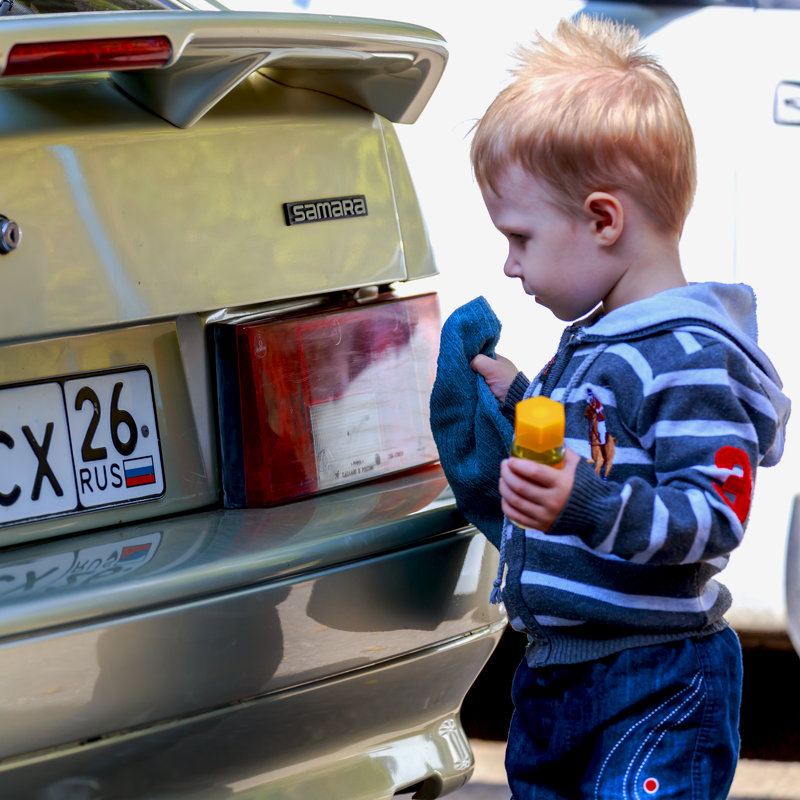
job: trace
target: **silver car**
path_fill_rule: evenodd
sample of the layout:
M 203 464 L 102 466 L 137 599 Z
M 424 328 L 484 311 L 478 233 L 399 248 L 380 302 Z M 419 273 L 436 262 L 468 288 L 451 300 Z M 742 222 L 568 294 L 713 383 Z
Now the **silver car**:
M 488 600 L 497 555 L 455 509 L 428 427 L 428 404 L 441 321 L 435 293 L 416 293 L 407 283 L 436 273 L 428 237 L 393 123 L 412 123 L 434 90 L 447 59 L 440 35 L 412 25 L 361 19 L 199 10 L 154 0 L 2 0 L 0 26 L 0 638 L 0 797 L 39 800 L 110 798 L 434 798 L 465 783 L 474 761 L 459 719 L 461 701 L 504 630 L 505 618 Z

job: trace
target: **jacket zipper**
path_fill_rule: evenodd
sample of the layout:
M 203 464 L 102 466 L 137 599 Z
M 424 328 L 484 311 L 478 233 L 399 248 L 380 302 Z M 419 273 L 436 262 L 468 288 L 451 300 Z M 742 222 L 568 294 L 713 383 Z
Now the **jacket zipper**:
M 542 395 L 549 397 L 556 386 L 567 365 L 571 359 L 575 349 L 583 340 L 584 336 L 584 331 L 582 327 L 574 328 L 570 327 L 565 332 L 560 343 L 555 359 L 551 365 L 542 387 Z

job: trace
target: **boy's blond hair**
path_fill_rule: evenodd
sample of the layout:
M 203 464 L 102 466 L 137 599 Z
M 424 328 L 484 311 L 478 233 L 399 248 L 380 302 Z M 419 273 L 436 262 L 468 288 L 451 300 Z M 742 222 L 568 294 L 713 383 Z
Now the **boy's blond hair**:
M 582 15 L 575 21 L 562 20 L 549 41 L 538 35 L 531 46 L 518 49 L 519 66 L 513 71 L 513 81 L 498 95 L 476 127 L 470 153 L 478 185 L 496 190 L 493 179 L 511 165 L 518 164 L 551 188 L 558 208 L 571 215 L 578 215 L 587 196 L 594 191 L 625 191 L 664 229 L 680 234 L 692 203 L 696 182 L 695 148 L 691 129 L 676 84 L 654 58 L 644 52 L 636 28 Z

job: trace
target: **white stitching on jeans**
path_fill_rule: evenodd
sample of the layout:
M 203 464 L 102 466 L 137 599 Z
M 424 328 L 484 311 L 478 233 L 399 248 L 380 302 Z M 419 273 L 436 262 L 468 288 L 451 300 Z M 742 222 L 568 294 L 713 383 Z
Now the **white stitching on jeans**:
M 688 703 L 689 703 L 702 687 L 698 683 L 687 697 L 680 701 L 672 711 L 662 720 L 658 721 L 654 728 L 647 735 L 644 740 L 637 749 L 626 770 L 623 787 L 627 795 L 627 788 L 630 772 L 639 755 L 652 737 L 660 728 L 667 731 L 666 723 Z M 702 680 L 701 672 L 697 672 L 694 676 L 688 688 L 694 687 L 695 681 Z M 634 792 L 635 800 L 639 800 L 639 793 L 634 783 Z M 678 722 L 674 722 L 670 727 L 672 727 Z
M 668 732 L 679 725 L 694 713 L 700 706 L 703 700 L 702 696 L 689 709 L 685 714 L 669 726 L 664 728 L 661 733 L 653 744 L 646 756 L 642 761 L 640 766 L 636 773 L 634 781 L 634 790 L 635 800 L 640 800 L 638 788 L 641 775 L 647 763 L 660 742 Z
M 682 689 L 674 695 L 664 701 L 643 718 L 631 726 L 620 738 L 609 752 L 600 768 L 595 785 L 594 800 L 599 800 L 599 793 L 601 780 L 610 760 L 615 752 L 621 745 L 633 732 L 637 728 L 645 723 L 652 717 L 660 712 L 663 708 L 671 703 L 682 694 L 689 692 L 689 697 L 681 702 L 665 719 L 668 719 L 688 701 L 691 697 L 697 693 L 698 687 L 694 685 L 701 677 L 700 671 L 694 675 L 688 687 Z M 630 769 L 630 765 L 626 771 L 626 782 Z M 636 753 L 640 752 L 643 746 L 642 744 Z

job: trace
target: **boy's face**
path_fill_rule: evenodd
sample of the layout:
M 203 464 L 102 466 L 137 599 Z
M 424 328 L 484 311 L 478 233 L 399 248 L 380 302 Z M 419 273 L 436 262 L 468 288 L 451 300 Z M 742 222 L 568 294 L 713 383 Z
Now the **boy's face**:
M 551 190 L 518 165 L 510 165 L 496 182 L 496 192 L 487 186 L 483 191 L 483 198 L 493 224 L 509 241 L 509 253 L 503 269 L 507 276 L 520 279 L 525 292 L 550 310 L 561 320 L 571 321 L 582 317 L 604 300 L 612 290 L 619 278 L 612 260 L 607 260 L 593 233 L 594 224 L 589 214 L 579 218 L 568 216 L 554 205 Z

